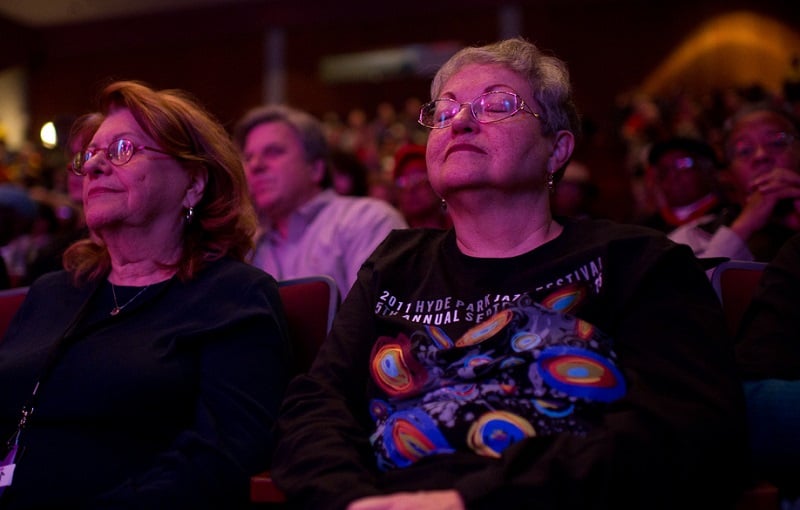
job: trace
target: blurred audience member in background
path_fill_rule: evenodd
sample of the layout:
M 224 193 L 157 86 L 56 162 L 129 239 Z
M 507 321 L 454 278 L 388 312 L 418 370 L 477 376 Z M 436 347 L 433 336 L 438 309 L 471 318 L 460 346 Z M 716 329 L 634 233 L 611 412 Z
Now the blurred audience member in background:
M 62 258 L 64 251 L 74 242 L 89 235 L 85 223 L 82 204 L 82 192 L 83 178 L 73 171 L 74 167 L 81 164 L 80 159 L 83 150 L 104 118 L 99 113 L 90 113 L 76 119 L 71 128 L 69 139 L 67 143 L 68 161 L 66 175 L 66 195 L 54 192 L 44 195 L 42 199 L 49 199 L 56 210 L 63 210 L 69 213 L 69 222 L 65 221 L 61 228 L 55 233 L 48 243 L 43 246 L 29 264 L 24 284 L 29 285 L 38 277 L 48 272 L 58 270 L 63 267 Z
M 718 177 L 719 167 L 718 159 L 713 149 L 706 143 L 697 139 L 678 137 L 669 139 L 654 144 L 650 150 L 647 159 L 646 180 L 657 203 L 658 212 L 643 221 L 644 225 L 669 233 L 680 226 L 699 219 L 708 220 L 708 215 L 720 211 L 723 206 Z
M 410 227 L 449 228 L 452 224 L 443 201 L 436 193 L 431 186 L 428 179 L 424 145 L 408 144 L 403 146 L 396 152 L 393 172 L 397 207 L 403 215 Z
M 13 287 L 23 285 L 33 241 L 32 236 L 33 228 L 39 214 L 39 209 L 37 204 L 30 196 L 25 188 L 12 184 L 0 184 L 0 227 L 0 255 L 3 259 L 9 279 L 9 286 Z
M 402 215 L 387 202 L 369 197 L 340 196 L 331 187 L 332 181 L 328 166 L 329 149 L 320 122 L 308 113 L 282 105 L 272 105 L 251 109 L 235 126 L 234 137 L 240 148 L 250 189 L 260 221 L 261 228 L 252 262 L 280 280 L 325 273 L 334 278 L 342 296 L 347 294 L 363 262 L 391 230 L 408 227 Z
M 333 189 L 340 195 L 359 196 L 368 196 L 368 182 L 369 170 L 365 164 L 359 160 L 355 154 L 336 147 L 331 147 L 329 158 Z
M 22 189 L 6 183 L 0 185 L 0 289 L 5 289 L 17 285 L 20 278 L 9 271 L 9 267 L 16 257 L 14 247 L 9 245 L 18 237 L 30 229 L 35 213 L 35 204 L 27 196 Z
M 725 150 L 728 161 L 731 200 L 738 206 L 738 210 L 709 240 L 704 255 L 709 256 L 721 255 L 744 260 L 770 261 L 786 241 L 796 232 L 800 232 L 800 128 L 800 121 L 787 110 L 771 103 L 747 104 L 727 122 L 726 129 Z M 720 236 L 724 237 L 727 248 L 723 251 L 714 249 Z
M 397 206 L 397 195 L 395 185 L 390 175 L 383 171 L 378 172 L 374 172 L 369 175 L 368 190 L 368 196 L 385 201 L 395 207 Z
M 593 204 L 598 194 L 598 189 L 592 178 L 588 166 L 578 161 L 570 161 L 566 168 L 562 177 L 556 184 L 551 199 L 551 207 L 553 215 L 578 218 L 585 218 L 594 217 Z

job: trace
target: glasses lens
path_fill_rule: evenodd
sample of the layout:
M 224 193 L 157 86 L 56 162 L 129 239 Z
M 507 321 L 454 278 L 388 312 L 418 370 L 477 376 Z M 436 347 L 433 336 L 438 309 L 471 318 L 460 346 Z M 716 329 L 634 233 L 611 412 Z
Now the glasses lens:
M 749 159 L 754 157 L 759 147 L 765 152 L 771 156 L 776 156 L 781 154 L 788 149 L 794 139 L 790 134 L 783 132 L 773 132 L 760 141 L 747 139 L 736 141 L 732 146 L 731 154 L 734 159 Z
M 479 122 L 487 123 L 502 120 L 512 115 L 518 111 L 519 107 L 519 99 L 517 95 L 513 93 L 498 91 L 484 94 L 475 99 L 472 104 L 472 108 L 475 115 Z
M 84 159 L 84 152 L 77 152 L 72 158 L 69 164 L 69 170 L 75 173 L 82 173 L 82 167 Z
M 420 117 L 420 122 L 427 127 L 440 128 L 448 126 L 452 121 L 453 117 L 458 113 L 459 108 L 459 104 L 455 101 L 451 99 L 440 99 L 427 103 L 422 107 Z
M 120 139 L 111 143 L 108 148 L 108 157 L 110 162 L 116 165 L 122 165 L 130 161 L 134 152 L 134 147 L 132 141 L 125 139 Z

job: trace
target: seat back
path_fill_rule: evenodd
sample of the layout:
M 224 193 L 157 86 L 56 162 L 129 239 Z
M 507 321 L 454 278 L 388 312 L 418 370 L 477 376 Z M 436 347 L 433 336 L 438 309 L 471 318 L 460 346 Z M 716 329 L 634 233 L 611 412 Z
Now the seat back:
M 333 320 L 339 304 L 339 296 L 335 281 L 331 277 L 322 275 L 278 281 L 279 292 L 282 300 L 292 346 L 296 373 L 304 372 L 308 370 L 319 348 L 330 330 Z
M 722 305 L 727 325 L 731 333 L 735 335 L 738 329 L 740 322 L 756 291 L 766 264 L 762 262 L 731 260 L 719 264 L 712 272 L 711 282 Z M 780 506 L 779 490 L 773 483 L 757 479 L 752 485 L 746 489 L 737 502 L 735 510 L 779 510 Z
M 331 328 L 334 317 L 339 305 L 339 296 L 335 281 L 329 276 L 320 275 L 279 281 L 278 286 L 287 322 L 294 357 L 295 373 L 302 373 L 309 369 L 318 350 Z M 285 496 L 272 480 L 270 473 L 267 471 L 250 477 L 250 499 L 252 503 L 267 503 L 275 505 L 285 501 Z
M 27 295 L 28 287 L 19 287 L 0 291 L 0 342 L 4 337 L 7 329 L 11 321 Z
M 290 336 L 293 342 L 297 370 L 304 371 L 308 369 L 318 349 L 331 327 L 333 319 L 339 304 L 338 290 L 333 279 L 325 275 L 320 275 L 281 281 L 277 283 L 283 304 Z M 3 337 L 13 317 L 27 295 L 28 287 L 20 287 L 0 291 L 0 341 Z
M 711 282 L 723 307 L 727 324 L 731 334 L 736 334 L 743 314 L 749 305 L 756 290 L 766 264 L 762 262 L 734 260 L 729 260 L 719 265 L 712 271 Z

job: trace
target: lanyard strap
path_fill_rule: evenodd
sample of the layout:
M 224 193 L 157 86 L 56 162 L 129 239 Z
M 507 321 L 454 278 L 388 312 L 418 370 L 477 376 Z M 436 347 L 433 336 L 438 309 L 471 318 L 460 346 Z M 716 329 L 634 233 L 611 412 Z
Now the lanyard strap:
M 35 409 L 41 386 L 51 374 L 57 363 L 69 347 L 82 335 L 86 335 L 94 328 L 106 323 L 108 319 L 104 319 L 97 321 L 92 321 L 88 324 L 84 321 L 92 308 L 91 303 L 104 287 L 100 281 L 90 291 L 77 313 L 60 337 L 49 350 L 46 361 L 27 401 L 22 408 L 19 422 L 15 431 L 6 443 L 7 449 L 19 444 L 19 437 L 22 431 L 26 426 Z M 173 279 L 166 280 L 167 285 L 158 284 L 158 295 L 162 294 L 169 286 Z
M 21 410 L 20 417 L 16 429 L 6 443 L 6 452 L 18 446 L 21 433 L 25 428 L 35 409 L 41 385 L 51 374 L 57 363 L 77 336 L 76 331 L 86 316 L 90 308 L 89 304 L 97 293 L 101 285 L 97 285 L 90 293 L 75 316 L 60 337 L 50 348 L 45 362 L 30 395 Z

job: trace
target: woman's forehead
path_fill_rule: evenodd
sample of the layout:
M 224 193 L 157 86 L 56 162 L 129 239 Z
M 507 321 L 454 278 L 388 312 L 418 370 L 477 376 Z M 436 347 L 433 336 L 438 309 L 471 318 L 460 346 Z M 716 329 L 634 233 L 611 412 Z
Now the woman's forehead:
M 743 117 L 737 122 L 732 131 L 732 138 L 746 133 L 750 131 L 763 130 L 771 129 L 781 131 L 788 131 L 796 135 L 794 127 L 790 121 L 781 115 L 777 113 L 769 111 L 757 111 L 748 114 Z

